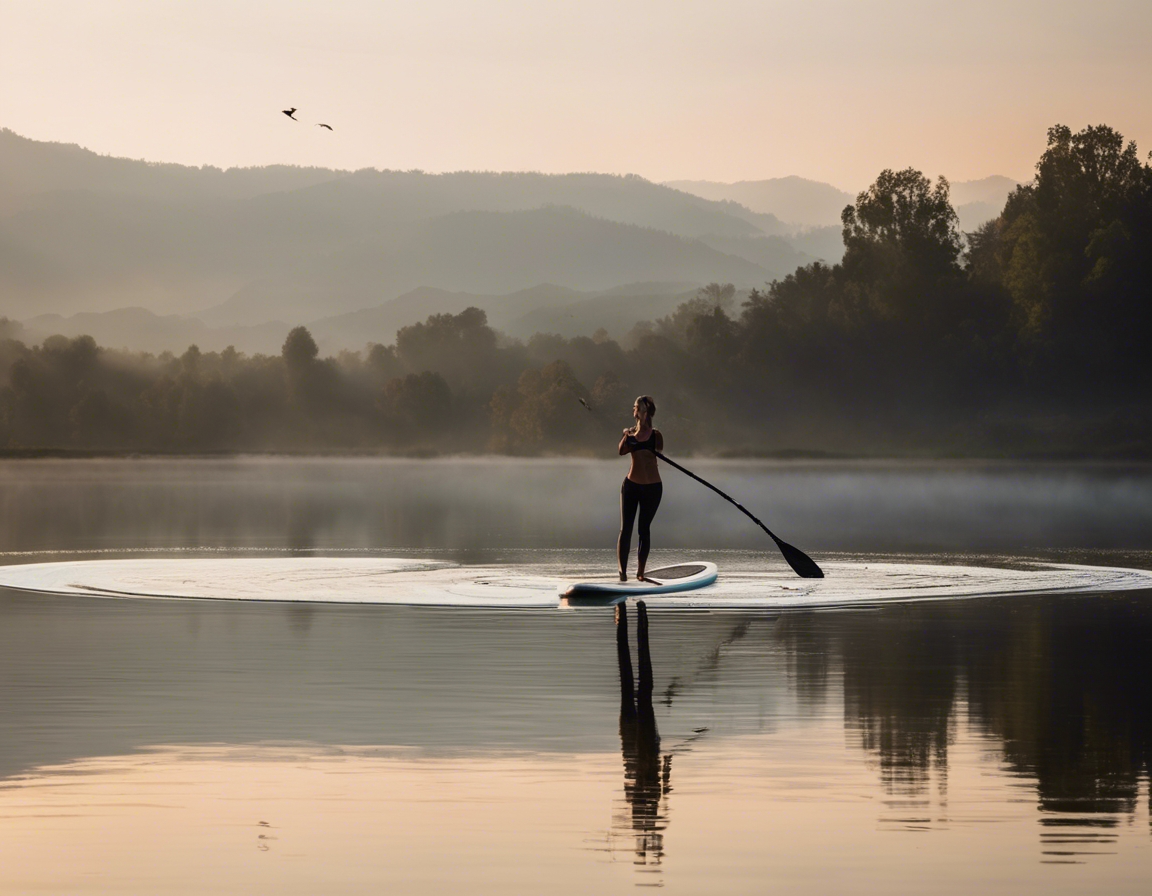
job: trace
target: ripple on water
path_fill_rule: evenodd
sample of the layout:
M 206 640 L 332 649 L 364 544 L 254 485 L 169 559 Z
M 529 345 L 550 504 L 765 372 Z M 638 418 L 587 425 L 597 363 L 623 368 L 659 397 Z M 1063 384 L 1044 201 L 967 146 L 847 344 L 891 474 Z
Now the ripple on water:
M 559 593 L 572 581 L 601 571 L 562 563 L 503 566 L 472 566 L 420 558 L 294 556 L 250 558 L 144 558 L 83 560 L 0 567 L 0 587 L 37 592 L 103 597 L 163 598 L 504 608 L 560 606 Z M 992 596 L 1090 593 L 1152 588 L 1152 571 L 1068 564 L 1030 563 L 1008 568 L 977 566 L 836 560 L 823 562 L 826 579 L 799 579 L 781 564 L 724 571 L 716 583 L 694 592 L 646 598 L 653 607 L 723 609 L 845 607 L 904 601 L 942 600 Z

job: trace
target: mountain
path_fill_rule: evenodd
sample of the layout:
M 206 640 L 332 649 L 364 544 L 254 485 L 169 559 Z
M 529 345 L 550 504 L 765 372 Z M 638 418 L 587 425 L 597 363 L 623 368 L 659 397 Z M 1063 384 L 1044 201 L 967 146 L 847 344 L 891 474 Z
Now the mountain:
M 392 343 L 398 329 L 421 320 L 434 313 L 457 313 L 471 306 L 485 309 L 490 326 L 510 336 L 526 340 L 536 333 L 554 333 L 565 337 L 590 336 L 603 326 L 612 338 L 623 339 L 638 322 L 664 316 L 695 294 L 696 289 L 689 283 L 633 283 L 598 292 L 583 292 L 546 284 L 504 295 L 479 294 L 422 288 L 414 290 L 376 307 L 314 321 L 308 327 L 324 351 L 337 351 L 344 348 L 359 349 L 367 342 Z
M 781 277 L 801 266 L 817 259 L 818 255 L 810 255 L 798 249 L 794 241 L 778 236 L 758 235 L 754 236 L 726 237 L 708 235 L 700 238 L 701 242 L 718 251 L 752 261 L 776 277 Z
M 748 287 L 787 273 L 799 255 L 773 238 L 786 228 L 777 218 L 727 202 L 707 200 L 633 176 L 466 172 L 443 174 L 365 170 L 348 172 L 277 167 L 225 171 L 103 157 L 74 146 L 36 142 L 0 130 L 0 298 L 11 316 L 105 310 L 134 306 L 162 315 L 204 309 L 207 326 L 242 326 L 337 313 L 375 305 L 419 286 L 499 295 L 548 281 L 586 292 L 637 280 L 729 281 Z
M 203 310 L 195 315 L 213 325 L 248 325 L 271 319 L 311 319 L 381 304 L 389 298 L 429 284 L 441 290 L 505 295 L 544 282 L 579 290 L 598 291 L 623 283 L 646 280 L 674 280 L 697 284 L 718 281 L 747 286 L 760 284 L 791 269 L 771 270 L 746 259 L 665 232 L 602 220 L 563 207 L 517 212 L 464 212 L 386 227 L 341 249 L 284 260 L 277 275 L 253 281 L 220 305 Z
M 181 353 L 194 343 L 203 351 L 218 351 L 230 345 L 245 353 L 278 354 L 291 327 L 305 323 L 326 355 L 346 349 L 359 350 L 372 341 L 391 345 L 399 329 L 438 313 L 456 314 L 472 306 L 486 310 L 490 325 L 510 336 L 526 340 L 538 332 L 559 334 L 566 337 L 590 336 L 603 326 L 613 338 L 622 339 L 640 320 L 651 320 L 669 314 L 697 291 L 691 283 L 640 282 L 591 293 L 545 283 L 508 294 L 484 294 L 420 287 L 379 305 L 339 315 L 318 317 L 305 313 L 289 322 L 274 321 L 251 325 L 213 325 L 193 316 L 157 315 L 143 308 L 126 308 L 105 312 L 84 312 L 66 317 L 49 313 L 9 324 L 9 336 L 36 344 L 55 334 L 71 337 L 90 334 L 103 347 L 136 351 Z
M 591 336 L 600 328 L 604 328 L 612 340 L 623 341 L 638 322 L 655 320 L 673 313 L 679 305 L 696 295 L 696 289 L 690 288 L 677 292 L 659 292 L 639 291 L 632 294 L 621 294 L 616 291 L 606 294 L 588 296 L 566 305 L 538 307 L 505 324 L 502 329 L 510 335 L 525 339 L 536 333 L 557 334 L 564 337 Z
M 821 227 L 815 227 L 797 231 L 790 236 L 788 241 L 798 252 L 829 264 L 836 264 L 842 260 L 845 250 L 842 238 L 842 227 L 839 224 Z
M 761 214 L 769 214 L 789 224 L 792 230 L 834 225 L 839 226 L 841 213 L 845 206 L 855 201 L 855 196 L 828 184 L 795 176 L 762 180 L 724 183 L 706 181 L 669 181 L 665 185 L 711 200 L 735 202 Z
M 197 202 L 224 199 L 238 200 L 268 193 L 302 188 L 344 176 L 347 172 L 279 165 L 222 170 L 211 166 L 195 167 L 103 156 L 75 145 L 37 141 L 22 137 L 7 129 L 0 129 L 0 213 L 18 208 L 37 194 L 56 191 L 87 190 L 105 193 L 124 193 L 148 198 Z
M 973 181 L 961 181 L 950 184 L 951 199 L 960 221 L 961 230 L 965 232 L 973 231 L 986 222 L 999 216 L 1003 210 L 1009 194 L 1020 184 L 1007 177 L 995 175 Z
M 346 348 L 362 348 L 367 342 L 392 343 L 399 328 L 424 320 L 431 314 L 457 314 L 469 307 L 479 307 L 486 311 L 490 326 L 508 333 L 508 324 L 534 309 L 568 305 L 590 294 L 550 284 L 540 285 L 505 295 L 481 294 L 422 287 L 414 289 L 380 305 L 313 321 L 308 325 L 317 342 L 328 352 Z
M 72 338 L 82 335 L 91 335 L 101 347 L 158 353 L 169 351 L 179 354 L 194 343 L 204 351 L 218 351 L 230 345 L 249 353 L 278 354 L 291 325 L 280 321 L 272 321 L 245 327 L 210 327 L 198 319 L 175 315 L 157 315 L 143 308 L 125 308 L 104 312 L 84 312 L 65 317 L 53 314 L 39 315 L 23 321 L 23 332 L 18 336 L 26 343 L 35 344 L 52 335 L 63 335 Z
M 669 181 L 665 185 L 706 199 L 737 203 L 754 211 L 788 223 L 790 227 L 782 235 L 796 252 L 835 263 L 843 256 L 843 247 L 840 238 L 840 216 L 845 206 L 855 202 L 855 196 L 830 185 L 793 176 L 766 180 L 725 183 L 706 181 Z M 1010 192 L 1018 186 L 1017 182 L 1004 176 L 994 175 L 982 179 L 950 183 L 951 201 L 957 213 L 962 231 L 969 232 L 1000 214 Z M 757 259 L 753 252 L 740 252 L 745 257 Z M 709 245 L 718 245 L 714 239 L 709 238 Z
M 993 175 L 982 179 L 950 183 L 950 194 L 954 206 L 980 202 L 999 207 L 998 215 L 1009 195 L 1020 183 L 1010 178 L 997 175 Z

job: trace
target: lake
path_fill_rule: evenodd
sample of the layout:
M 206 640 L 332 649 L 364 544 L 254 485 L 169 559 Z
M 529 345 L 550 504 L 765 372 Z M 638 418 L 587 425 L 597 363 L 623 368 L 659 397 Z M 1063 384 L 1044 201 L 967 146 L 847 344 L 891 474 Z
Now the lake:
M 651 611 L 643 621 L 634 602 L 618 620 L 611 608 L 576 611 L 97 599 L 0 592 L 0 893 L 623 892 L 646 886 L 686 893 L 904 893 L 1145 892 L 1152 868 L 1152 592 L 1002 597 L 829 611 Z M 612 570 L 621 461 L 244 459 L 16 461 L 0 462 L 0 549 L 7 564 L 111 557 L 418 556 L 512 567 L 555 564 Z M 687 465 L 744 503 L 777 532 L 818 559 L 844 558 L 1012 566 L 1028 559 L 1152 568 L 1152 469 L 1149 465 L 699 461 Z M 780 563 L 767 537 L 723 500 L 668 470 L 651 565 L 699 556 L 735 569 Z

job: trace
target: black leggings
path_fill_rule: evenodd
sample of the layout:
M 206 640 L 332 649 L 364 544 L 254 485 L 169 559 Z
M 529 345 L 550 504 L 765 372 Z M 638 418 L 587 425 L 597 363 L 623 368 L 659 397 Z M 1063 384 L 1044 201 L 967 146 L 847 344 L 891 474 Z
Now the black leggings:
M 621 527 L 618 542 L 618 554 L 619 570 L 626 572 L 632 531 L 638 508 L 639 515 L 638 569 L 645 569 L 650 547 L 650 525 L 656 513 L 662 497 L 662 483 L 640 484 L 626 478 L 623 482 L 621 490 Z

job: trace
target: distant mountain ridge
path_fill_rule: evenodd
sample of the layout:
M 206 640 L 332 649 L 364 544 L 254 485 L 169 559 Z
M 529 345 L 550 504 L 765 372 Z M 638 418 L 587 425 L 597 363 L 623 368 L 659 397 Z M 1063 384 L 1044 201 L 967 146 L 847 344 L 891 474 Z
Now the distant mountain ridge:
M 22 339 L 36 343 L 49 336 L 62 335 L 71 338 L 82 335 L 91 335 L 102 347 L 159 354 L 168 350 L 179 355 L 193 343 L 205 351 L 218 351 L 230 345 L 249 353 L 274 353 L 279 351 L 291 325 L 281 321 L 268 321 L 254 326 L 212 327 L 197 319 L 178 315 L 158 315 L 146 309 L 133 307 L 103 312 L 81 312 L 67 317 L 55 314 L 38 315 L 23 321 Z
M 461 310 L 461 300 L 486 308 L 494 325 L 512 335 L 531 335 L 531 327 L 567 335 L 589 334 L 601 325 L 619 336 L 639 320 L 670 312 L 669 302 L 711 281 L 732 282 L 742 289 L 760 286 L 814 260 L 838 261 L 842 253 L 838 212 L 854 197 L 832 186 L 796 177 L 726 184 L 690 180 L 659 185 L 633 175 L 388 171 L 346 171 L 286 166 L 221 170 L 101 156 L 78 146 L 34 141 L 0 129 L 0 300 L 8 317 L 25 320 L 29 334 L 90 329 L 103 344 L 159 351 L 196 342 L 206 350 L 232 343 L 246 351 L 275 351 L 290 324 L 314 324 L 321 342 L 342 348 L 394 337 L 395 329 L 439 311 Z M 1015 183 L 1006 177 L 952 184 L 963 226 L 995 215 Z
M 668 181 L 664 185 L 711 200 L 736 202 L 758 213 L 769 214 L 799 230 L 826 227 L 839 227 L 841 213 L 846 206 L 855 202 L 855 195 L 825 183 L 793 176 L 761 180 L 726 183 L 707 181 Z M 951 197 L 963 230 L 970 231 L 1000 213 L 1009 194 L 1019 183 L 999 174 L 976 180 L 950 182 Z
M 811 228 L 838 224 L 843 207 L 855 201 L 855 196 L 829 184 L 794 176 L 728 183 L 706 181 L 669 181 L 664 185 L 716 201 L 733 201 L 761 213 L 772 214 L 796 229 Z
M 366 170 L 349 172 L 278 167 L 224 171 L 102 157 L 74 146 L 37 142 L 0 130 L 0 296 L 13 317 L 142 306 L 160 315 L 219 307 L 214 325 L 245 325 L 296 318 L 319 307 L 331 314 L 372 306 L 420 286 L 485 293 L 507 293 L 546 281 L 589 292 L 639 280 L 730 281 L 747 288 L 784 275 L 810 258 L 779 238 L 787 228 L 775 218 L 728 202 L 714 202 L 628 175 L 459 172 L 450 174 Z M 226 320 L 223 305 L 236 312 Z
M 565 337 L 589 336 L 603 326 L 613 338 L 622 339 L 638 322 L 665 316 L 697 292 L 691 283 L 631 283 L 598 292 L 583 292 L 547 283 L 501 296 L 420 287 L 379 305 L 333 316 L 293 318 L 292 323 L 278 320 L 249 325 L 213 325 L 197 317 L 155 314 L 143 308 L 127 308 L 104 312 L 82 312 L 68 317 L 52 314 L 35 316 L 24 321 L 21 337 L 37 343 L 50 335 L 92 335 L 100 345 L 137 351 L 182 353 L 192 343 L 204 351 L 218 351 L 230 345 L 246 353 L 278 354 L 291 326 L 306 324 L 325 353 L 362 349 L 370 342 L 392 344 L 399 329 L 439 313 L 456 314 L 471 306 L 485 309 L 491 326 L 510 336 L 525 339 L 538 332 L 559 334 Z

